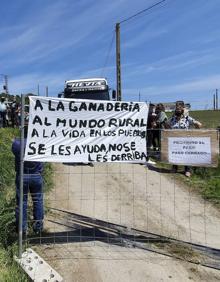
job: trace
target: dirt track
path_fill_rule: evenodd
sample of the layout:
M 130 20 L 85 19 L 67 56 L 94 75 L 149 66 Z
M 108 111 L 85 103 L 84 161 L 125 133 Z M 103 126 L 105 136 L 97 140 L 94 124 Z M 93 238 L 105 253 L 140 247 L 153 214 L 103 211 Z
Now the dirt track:
M 190 188 L 180 187 L 173 177 L 148 169 L 142 165 L 116 164 L 101 164 L 94 167 L 63 165 L 55 165 L 55 188 L 51 193 L 48 200 L 51 206 L 94 219 L 98 219 L 108 222 L 128 227 L 128 231 L 134 228 L 145 231 L 215 248 L 220 248 L 220 215 L 218 211 L 208 204 L 197 195 L 193 194 Z M 158 254 L 135 248 L 124 247 L 103 243 L 98 240 L 92 242 L 79 242 L 49 246 L 42 245 L 39 250 L 63 277 L 68 281 L 203 281 L 220 281 L 220 271 L 213 270 L 197 265 L 184 262 Z M 48 221 L 47 226 L 50 232 L 57 232 L 70 231 L 71 227 L 62 226 Z M 55 221 L 60 221 L 56 214 Z

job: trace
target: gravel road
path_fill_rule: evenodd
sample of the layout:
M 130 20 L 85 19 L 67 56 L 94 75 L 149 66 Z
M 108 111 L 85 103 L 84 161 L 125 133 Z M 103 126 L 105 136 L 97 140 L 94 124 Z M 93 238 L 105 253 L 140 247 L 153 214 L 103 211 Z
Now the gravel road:
M 130 246 L 125 247 L 111 242 L 105 242 L 97 238 L 97 234 L 93 233 L 95 241 L 91 240 L 92 235 L 89 233 L 95 221 L 99 228 L 101 223 L 110 223 L 122 230 L 127 230 L 128 234 L 137 229 L 155 235 L 161 235 L 174 238 L 178 240 L 202 245 L 207 247 L 220 248 L 220 212 L 210 204 L 206 202 L 189 187 L 184 187 L 175 179 L 175 175 L 159 172 L 141 165 L 127 164 L 97 164 L 93 167 L 87 166 L 54 164 L 55 171 L 54 178 L 55 186 L 46 201 L 52 210 L 49 214 L 46 224 L 48 231 L 57 236 L 65 234 L 68 243 L 37 246 L 38 250 L 61 275 L 68 281 L 174 281 L 220 281 L 220 271 L 189 263 L 153 252 Z M 63 210 L 63 212 L 53 212 L 53 208 Z M 111 237 L 111 231 L 107 230 L 107 239 Z M 106 225 L 103 231 L 100 236 L 106 235 Z M 73 237 L 71 231 L 78 230 Z M 71 226 L 72 214 L 75 220 Z M 89 234 L 87 239 L 82 235 Z M 65 220 L 64 213 L 68 214 Z

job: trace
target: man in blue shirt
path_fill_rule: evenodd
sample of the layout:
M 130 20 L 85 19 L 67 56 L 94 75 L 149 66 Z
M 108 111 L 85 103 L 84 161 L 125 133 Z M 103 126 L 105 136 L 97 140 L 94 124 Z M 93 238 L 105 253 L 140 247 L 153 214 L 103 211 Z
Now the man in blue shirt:
M 24 161 L 23 194 L 23 224 L 22 228 L 24 233 L 28 232 L 27 231 L 27 216 L 28 196 L 28 192 L 30 192 L 32 198 L 33 204 L 33 218 L 34 222 L 33 226 L 33 230 L 37 235 L 42 231 L 43 227 L 44 210 L 43 203 L 43 180 L 42 176 L 43 168 L 43 164 L 40 162 L 36 162 Z M 15 138 L 12 145 L 12 151 L 15 156 L 16 186 L 16 208 L 15 212 L 16 218 L 16 226 L 18 230 L 19 214 L 20 187 L 20 180 L 19 182 L 20 174 L 20 160 L 21 142 L 21 138 Z M 25 125 L 25 137 L 24 144 L 26 144 L 27 128 Z

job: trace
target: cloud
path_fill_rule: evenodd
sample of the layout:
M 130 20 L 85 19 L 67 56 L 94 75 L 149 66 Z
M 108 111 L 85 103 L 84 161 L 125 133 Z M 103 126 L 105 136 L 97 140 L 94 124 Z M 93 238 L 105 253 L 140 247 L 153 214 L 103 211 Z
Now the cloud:
M 49 91 L 51 96 L 56 96 L 59 92 L 63 90 L 64 82 L 66 78 L 65 77 L 65 73 L 53 74 L 52 73 L 48 74 L 42 75 L 38 73 L 34 73 L 30 74 L 26 74 L 15 76 L 11 78 L 9 76 L 9 92 L 13 94 L 24 94 L 31 93 L 36 94 L 38 89 L 38 84 L 40 87 L 41 92 L 45 93 L 44 91 L 46 86 L 50 87 L 49 88 Z
M 212 50 L 207 50 L 203 51 L 197 51 L 199 52 L 188 51 L 164 58 L 149 64 L 144 64 L 135 66 L 130 64 L 131 65 L 128 65 L 127 69 L 130 73 L 126 72 L 126 77 L 130 77 L 130 76 L 147 74 L 155 72 L 156 73 L 162 72 L 166 73 L 169 71 L 174 71 L 176 70 L 181 71 L 185 69 L 189 69 L 196 68 L 199 66 L 211 63 L 216 61 L 216 57 Z
M 83 7 L 76 7 L 80 5 L 74 5 L 73 10 L 67 9 L 67 2 L 71 4 L 71 0 L 63 3 L 61 2 L 48 6 L 42 6 L 41 13 L 32 11 L 32 20 L 24 18 L 21 26 L 14 31 L 11 35 L 1 42 L 0 49 L 2 63 L 20 64 L 29 63 L 45 59 L 47 60 L 55 54 L 60 57 L 67 52 L 71 53 L 72 49 L 81 44 L 90 44 L 100 33 L 95 32 L 105 23 L 108 13 L 114 10 L 118 5 L 117 1 L 112 4 L 106 4 L 106 9 L 102 10 L 98 17 L 94 17 L 100 9 L 99 4 L 87 5 L 87 9 L 80 9 Z M 15 26 L 12 26 L 8 29 L 12 30 Z M 6 57 L 9 53 L 11 57 Z
M 1 73 L 9 74 L 9 90 L 18 93 L 36 92 L 38 83 L 44 93 L 44 87 L 48 85 L 50 95 L 55 95 L 63 89 L 64 81 L 68 79 L 106 75 L 112 88 L 116 81 L 115 66 L 115 50 L 114 41 L 110 54 L 108 49 L 114 32 L 115 24 L 152 4 L 154 0 L 129 1 L 123 0 L 104 1 L 100 0 L 95 1 L 83 0 L 74 1 L 70 0 L 58 1 L 32 1 L 26 6 L 26 1 L 22 0 L 16 2 L 12 9 L 7 4 L 7 9 L 2 8 L 11 16 L 0 19 L 0 35 L 2 39 L 0 46 L 0 55 Z M 186 5 L 180 1 L 168 1 L 150 13 L 145 13 L 131 21 L 121 24 L 122 68 L 122 89 L 126 97 L 131 97 L 132 93 L 141 91 L 142 95 L 152 95 L 160 99 L 161 92 L 163 97 L 174 96 L 178 94 L 192 96 L 191 93 L 205 93 L 218 86 L 217 82 L 219 58 L 219 46 L 218 15 L 217 11 L 218 0 L 201 0 L 202 4 L 191 1 Z M 109 58 L 107 66 L 102 67 L 108 54 Z M 207 73 L 207 77 L 203 77 L 204 73 Z
M 48 86 L 49 88 L 49 95 L 53 96 L 57 96 L 59 92 L 63 91 L 65 81 L 71 79 L 76 79 L 92 77 L 100 77 L 103 69 L 101 68 L 95 68 L 78 72 L 76 69 L 74 72 L 69 70 L 57 72 L 52 72 L 44 74 L 42 73 L 34 73 L 30 74 L 26 73 L 18 76 L 9 77 L 9 89 L 10 93 L 15 94 L 19 94 L 24 93 L 22 94 L 30 93 L 37 94 L 38 85 L 40 85 L 40 90 L 42 90 L 42 93 L 45 93 L 45 87 Z M 105 68 L 105 72 L 110 72 L 115 71 L 115 66 L 109 66 Z
M 181 83 L 168 84 L 168 85 L 165 84 L 156 86 L 152 85 L 152 86 L 136 88 L 131 88 L 123 89 L 122 94 L 123 100 L 132 101 L 138 101 L 139 99 L 142 101 L 150 101 L 154 103 L 158 103 L 173 102 L 177 100 L 182 100 L 186 102 L 191 104 L 192 109 L 212 109 L 213 105 L 213 95 L 219 86 L 220 74 L 215 75 L 202 77 Z
M 168 85 L 152 86 L 140 88 L 139 90 L 141 93 L 145 93 L 145 95 L 149 95 L 154 96 L 163 97 L 167 98 L 167 95 L 175 94 L 177 96 L 183 94 L 185 95 L 195 93 L 200 93 L 202 94 L 207 93 L 214 90 L 218 87 L 220 79 L 220 74 L 210 76 L 202 77 L 189 81 L 182 83 L 172 84 Z M 137 92 L 137 89 L 125 89 L 124 91 L 125 95 L 130 96 L 134 91 Z M 189 99 L 193 98 L 192 96 L 190 97 L 189 95 Z M 202 100 L 202 95 L 201 98 Z

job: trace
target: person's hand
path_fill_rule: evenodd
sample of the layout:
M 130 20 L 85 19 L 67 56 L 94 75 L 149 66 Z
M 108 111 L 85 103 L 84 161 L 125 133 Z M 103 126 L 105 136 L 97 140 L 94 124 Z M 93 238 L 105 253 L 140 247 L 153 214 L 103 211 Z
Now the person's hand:
M 157 127 L 157 123 L 155 121 L 151 123 L 151 127 L 153 128 Z
M 201 123 L 197 121 L 194 123 L 195 128 L 199 129 L 200 128 L 202 127 L 202 123 Z

